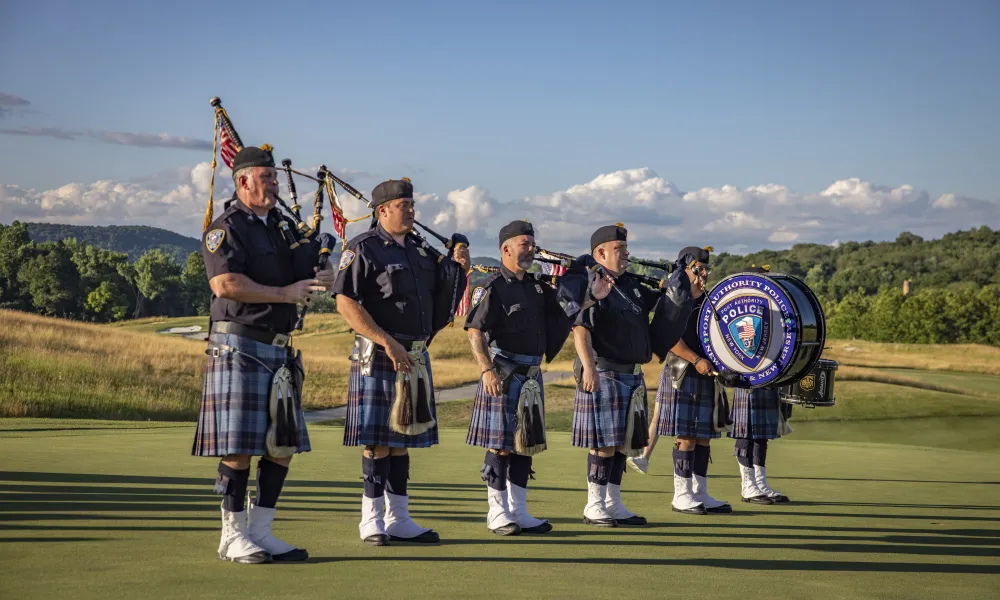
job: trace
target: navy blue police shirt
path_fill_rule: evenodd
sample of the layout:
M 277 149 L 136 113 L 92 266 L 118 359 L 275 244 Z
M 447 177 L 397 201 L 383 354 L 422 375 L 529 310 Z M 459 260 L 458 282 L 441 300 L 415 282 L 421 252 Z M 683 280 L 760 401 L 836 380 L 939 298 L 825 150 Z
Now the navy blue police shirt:
M 290 249 L 278 228 L 279 220 L 285 220 L 294 232 L 294 223 L 272 208 L 266 217 L 266 223 L 238 199 L 234 199 L 203 235 L 202 250 L 208 279 L 227 273 L 242 274 L 261 285 L 283 287 L 315 275 L 313 268 L 318 264 L 319 243 L 314 242 L 301 245 L 295 250 Z M 213 297 L 211 301 L 211 317 L 213 322 L 229 321 L 278 333 L 289 334 L 297 319 L 297 306 L 292 303 L 248 303 Z
M 364 307 L 377 325 L 391 335 L 413 339 L 429 339 L 432 334 L 433 304 L 437 281 L 437 263 L 428 253 L 417 245 L 409 235 L 405 239 L 405 245 L 401 245 L 380 225 L 352 239 L 342 254 L 332 292 L 356 301 Z
M 487 343 L 505 351 L 524 355 L 541 356 L 546 352 L 547 329 L 568 335 L 570 322 L 559 303 L 554 289 L 527 276 L 519 280 L 506 266 L 501 266 L 499 272 L 491 275 L 480 285 L 473 290 L 464 329 L 478 329 L 486 335 Z
M 690 350 L 699 356 L 704 356 L 705 353 L 699 335 L 699 322 L 701 309 L 707 297 L 707 290 L 698 298 L 693 300 L 692 310 L 688 318 L 687 324 L 681 339 Z
M 590 330 L 593 348 L 596 356 L 614 362 L 628 364 L 645 364 L 653 357 L 649 327 L 649 313 L 653 310 L 660 293 L 642 284 L 638 278 L 627 272 L 617 278 L 609 295 L 578 315 L 575 324 Z

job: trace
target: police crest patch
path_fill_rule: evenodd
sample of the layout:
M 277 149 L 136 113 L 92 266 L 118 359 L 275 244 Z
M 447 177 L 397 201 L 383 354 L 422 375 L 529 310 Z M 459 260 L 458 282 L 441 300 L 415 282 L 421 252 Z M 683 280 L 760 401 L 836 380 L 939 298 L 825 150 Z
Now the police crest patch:
M 350 250 L 345 250 L 341 256 L 339 264 L 339 270 L 342 271 L 348 268 L 352 263 L 356 256 L 356 253 Z
M 486 297 L 488 290 L 481 286 L 474 289 L 471 299 L 472 306 L 476 306 Z
M 216 229 L 209 232 L 206 236 L 205 244 L 210 253 L 214 253 L 221 245 L 225 237 L 225 230 L 221 229 Z

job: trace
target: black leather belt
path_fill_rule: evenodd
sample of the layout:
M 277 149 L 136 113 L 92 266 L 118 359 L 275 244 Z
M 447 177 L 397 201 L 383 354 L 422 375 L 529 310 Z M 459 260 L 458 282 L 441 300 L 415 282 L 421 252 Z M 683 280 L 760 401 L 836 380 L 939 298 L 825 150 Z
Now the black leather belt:
M 278 333 L 263 329 L 244 325 L 235 322 L 227 321 L 223 321 L 213 323 L 211 333 L 226 333 L 248 338 L 261 343 L 282 347 L 287 346 L 289 339 L 289 334 Z
M 613 371 L 629 374 L 636 374 L 636 368 L 641 365 L 634 363 L 618 363 L 597 356 L 596 361 L 596 366 L 598 370 Z

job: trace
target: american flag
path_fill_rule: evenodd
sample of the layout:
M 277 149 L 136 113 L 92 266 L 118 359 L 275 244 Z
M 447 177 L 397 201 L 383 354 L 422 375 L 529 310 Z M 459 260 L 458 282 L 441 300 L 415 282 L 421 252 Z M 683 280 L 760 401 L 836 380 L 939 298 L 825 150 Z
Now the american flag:
M 741 323 L 739 327 L 739 337 L 746 347 L 749 348 L 752 344 L 756 336 L 755 328 L 751 319 L 746 317 Z
M 222 125 L 221 129 L 220 140 L 220 155 L 226 166 L 232 169 L 234 164 L 234 159 L 239 150 L 235 142 L 230 136 L 226 127 Z
M 456 310 L 456 316 L 463 317 L 467 316 L 470 306 L 470 297 L 471 293 L 470 289 L 471 283 L 471 270 L 467 275 L 467 280 L 464 295 Z
M 561 265 L 558 265 L 545 262 L 540 262 L 541 270 L 544 275 L 549 275 L 560 276 L 566 273 L 567 268 Z
M 342 212 L 331 202 L 331 207 L 333 215 L 333 228 L 342 240 L 346 239 L 345 234 L 346 221 Z

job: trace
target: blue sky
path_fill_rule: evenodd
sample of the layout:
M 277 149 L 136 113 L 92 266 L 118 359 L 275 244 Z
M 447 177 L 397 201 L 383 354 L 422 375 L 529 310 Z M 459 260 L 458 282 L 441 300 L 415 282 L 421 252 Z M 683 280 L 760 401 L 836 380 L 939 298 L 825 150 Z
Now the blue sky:
M 465 225 L 495 231 L 507 203 L 557 195 L 605 174 L 648 168 L 645 179 L 670 181 L 679 192 L 776 184 L 802 195 L 819 194 L 838 181 L 852 178 L 891 190 L 910 184 L 932 203 L 943 194 L 988 201 L 1000 199 L 1000 35 L 1000 4 L 994 1 L 926 2 L 754 2 L 693 3 L 521 2 L 260 2 L 84 3 L 7 0 L 0 7 L 0 97 L 0 131 L 0 184 L 43 191 L 104 180 L 133 182 L 209 160 L 210 151 L 103 143 L 98 135 L 79 135 L 72 141 L 36 135 L 42 130 L 141 133 L 211 139 L 210 96 L 221 96 L 246 143 L 268 143 L 300 165 L 326 164 L 372 175 L 357 181 L 365 192 L 383 177 L 411 176 L 419 191 L 437 195 L 427 207 L 451 212 L 455 226 L 462 221 L 462 207 L 446 197 L 474 185 L 496 207 Z M 841 239 L 892 234 L 888 225 L 885 234 L 870 230 L 816 233 Z M 764 245 L 775 237 L 767 231 L 746 243 Z M 833 242 L 800 234 L 798 241 Z

